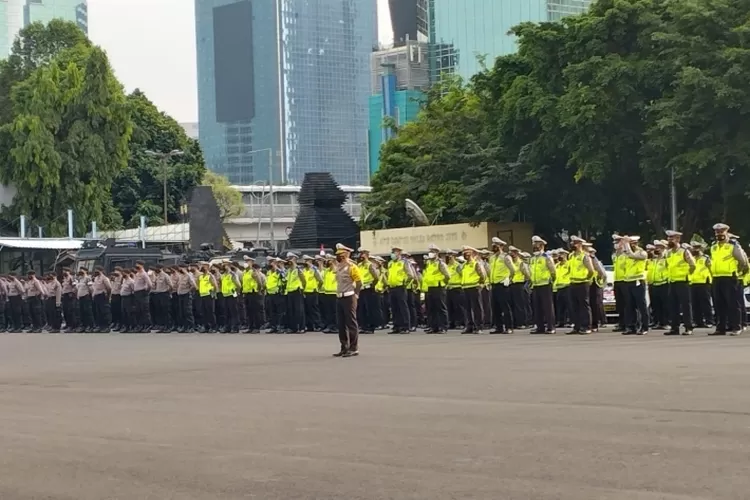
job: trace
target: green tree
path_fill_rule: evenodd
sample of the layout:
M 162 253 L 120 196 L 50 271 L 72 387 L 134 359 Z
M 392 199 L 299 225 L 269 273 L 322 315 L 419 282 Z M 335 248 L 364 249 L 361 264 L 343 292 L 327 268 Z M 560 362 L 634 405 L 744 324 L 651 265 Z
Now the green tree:
M 19 40 L 14 46 L 13 55 L 30 64 L 5 64 L 0 67 L 0 80 L 7 84 L 19 75 L 23 78 L 10 84 L 10 106 L 0 125 L 0 155 L 4 160 L 0 169 L 0 181 L 17 189 L 17 195 L 3 217 L 12 221 L 22 214 L 29 216 L 33 224 L 43 226 L 48 234 L 64 234 L 66 226 L 65 213 L 70 207 L 76 213 L 76 232 L 84 232 L 89 222 L 95 219 L 102 228 L 119 226 L 121 219 L 112 204 L 110 188 L 114 177 L 126 166 L 132 125 L 122 87 L 113 74 L 105 53 L 101 49 L 83 41 L 70 47 L 72 29 L 62 30 L 67 38 L 55 45 L 54 36 L 61 24 L 56 21 L 45 28 L 35 24 L 22 30 Z M 23 69 L 20 73 L 6 74 L 19 68 Z
M 231 186 L 227 178 L 208 170 L 206 170 L 203 180 L 202 185 L 207 186 L 211 186 L 213 194 L 219 208 L 221 221 L 241 215 L 244 211 L 244 206 L 241 193 Z
M 172 118 L 159 110 L 141 91 L 136 89 L 133 93 L 127 96 L 127 102 L 134 126 L 129 148 L 130 152 L 127 167 L 122 170 L 114 180 L 112 191 L 114 205 L 128 227 L 137 227 L 141 216 L 146 216 L 151 225 L 179 222 L 181 216 L 180 207 L 189 201 L 189 197 L 193 188 L 201 183 L 206 171 L 201 150 L 197 141 L 188 137 L 181 126 Z M 166 161 L 147 155 L 146 150 L 161 152 L 177 150 L 183 151 L 183 155 L 172 157 Z M 164 221 L 163 210 L 165 173 L 167 186 L 167 203 L 168 221 Z

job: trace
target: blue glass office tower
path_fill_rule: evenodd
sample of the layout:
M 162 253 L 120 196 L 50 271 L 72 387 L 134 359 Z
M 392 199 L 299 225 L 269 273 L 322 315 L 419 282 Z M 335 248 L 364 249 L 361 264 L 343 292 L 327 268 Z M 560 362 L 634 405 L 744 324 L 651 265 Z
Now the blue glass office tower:
M 369 57 L 376 40 L 376 8 L 374 0 L 196 0 L 196 22 L 200 141 L 209 168 L 228 177 L 233 184 L 249 184 L 270 179 L 275 183 L 300 183 L 307 171 L 330 171 L 340 184 L 367 184 L 369 179 L 367 137 L 368 131 Z
M 46 24 L 53 19 L 62 19 L 75 22 L 84 32 L 88 33 L 88 15 L 87 0 L 0 0 L 0 58 L 3 58 L 9 54 L 16 35 L 24 27 L 34 22 L 40 22 Z
M 508 35 L 508 31 L 513 27 L 523 22 L 533 22 L 556 21 L 565 16 L 583 13 L 588 9 L 593 0 L 429 0 L 427 21 L 431 48 L 430 62 L 432 80 L 436 81 L 444 74 L 456 74 L 467 79 L 482 69 L 478 56 L 486 58 L 485 63 L 490 68 L 496 57 L 515 52 L 517 48 L 515 37 Z

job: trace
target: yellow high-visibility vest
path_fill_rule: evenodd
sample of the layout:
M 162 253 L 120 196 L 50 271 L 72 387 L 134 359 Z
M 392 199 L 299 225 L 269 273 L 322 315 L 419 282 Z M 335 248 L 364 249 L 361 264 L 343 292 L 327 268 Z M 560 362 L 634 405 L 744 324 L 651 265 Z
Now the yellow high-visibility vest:
M 323 272 L 323 293 L 327 295 L 335 295 L 337 292 L 337 285 L 336 272 L 330 268 L 326 268 Z
M 490 273 L 489 280 L 490 284 L 502 284 L 506 279 L 511 280 L 510 270 L 505 262 L 505 254 L 493 255 L 490 258 Z
M 571 254 L 568 260 L 570 271 L 569 275 L 570 277 L 571 283 L 582 283 L 591 282 L 591 278 L 589 278 L 589 271 L 584 264 L 584 260 L 587 255 L 583 251 L 580 254 L 576 253 Z
M 313 293 L 317 292 L 319 284 L 315 275 L 315 271 L 312 269 L 306 269 L 302 271 L 305 278 L 305 286 L 304 293 Z
M 213 284 L 211 282 L 210 275 L 206 274 L 201 274 L 198 280 L 199 296 L 204 297 L 209 296 L 214 290 Z
M 266 287 L 267 293 L 271 295 L 278 294 L 280 290 L 281 278 L 279 271 L 270 270 L 267 275 Z
M 738 273 L 738 263 L 733 254 L 734 248 L 733 243 L 714 243 L 711 248 L 711 274 L 715 277 L 727 277 L 736 276 Z
M 538 287 L 548 285 L 552 282 L 552 277 L 547 265 L 548 254 L 546 252 L 532 257 L 530 263 L 531 283 L 532 287 Z
M 668 281 L 668 268 L 666 259 L 662 257 L 658 257 L 651 260 L 647 270 L 647 280 L 650 285 L 655 286 L 660 286 L 666 284 Z
M 370 285 L 376 280 L 370 271 L 371 262 L 365 261 L 358 264 L 357 265 L 361 272 L 362 280 L 363 287 Z
M 426 264 L 422 279 L 423 287 L 423 292 L 432 287 L 445 287 L 445 278 L 440 269 L 439 263 L 436 261 L 431 261 Z
M 252 271 L 248 270 L 243 273 L 242 280 L 242 293 L 254 293 L 258 291 L 258 284 L 255 279 Z
M 668 276 L 670 282 L 684 282 L 688 280 L 689 270 L 689 266 L 685 259 L 684 255 L 685 249 L 680 249 L 674 252 L 670 252 L 666 259 L 668 268 Z
M 302 284 L 300 279 L 299 270 L 295 268 L 293 268 L 288 271 L 287 276 L 286 293 L 294 292 L 302 289 Z
M 629 257 L 628 257 L 626 261 L 625 275 L 623 280 L 627 282 L 633 282 L 646 279 L 646 268 L 647 260 L 639 260 Z
M 460 288 L 462 280 L 462 274 L 458 270 L 459 265 L 458 262 L 453 262 L 447 266 L 450 274 L 450 278 L 448 282 L 448 288 L 451 289 Z
M 381 272 L 379 277 L 376 283 L 374 288 L 377 293 L 382 293 L 385 291 L 386 285 L 386 279 L 385 274 Z
M 695 267 L 694 272 L 689 275 L 689 280 L 690 284 L 708 284 L 712 282 L 712 278 L 710 270 L 707 264 L 707 256 L 700 256 L 695 258 Z
M 567 260 L 564 262 L 560 262 L 556 263 L 556 278 L 553 287 L 553 291 L 561 290 L 569 286 L 571 282 L 570 279 L 570 268 Z
M 472 259 L 467 261 L 463 267 L 461 275 L 462 275 L 462 288 L 473 288 L 478 286 L 480 282 L 480 274 L 477 272 L 476 267 L 477 262 Z
M 514 265 L 515 269 L 515 272 L 512 278 L 512 283 L 524 283 L 526 280 L 526 278 L 522 271 L 523 261 L 520 257 L 513 260 Z
M 405 269 L 405 262 L 400 259 L 396 261 L 391 261 L 388 266 L 388 277 L 387 282 L 390 287 L 394 287 L 405 286 L 408 276 Z
M 614 281 L 617 282 L 624 281 L 626 274 L 626 268 L 628 257 L 624 253 L 619 255 L 613 256 L 614 272 Z
M 228 297 L 233 296 L 236 291 L 235 283 L 231 274 L 225 274 L 221 276 L 221 292 L 224 297 Z

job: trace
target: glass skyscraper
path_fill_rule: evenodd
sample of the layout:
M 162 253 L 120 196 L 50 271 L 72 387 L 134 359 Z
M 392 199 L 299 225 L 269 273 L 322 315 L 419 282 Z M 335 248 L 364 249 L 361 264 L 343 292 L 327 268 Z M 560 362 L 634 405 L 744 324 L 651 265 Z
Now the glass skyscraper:
M 228 177 L 233 184 L 250 184 L 271 179 L 274 183 L 301 183 L 306 172 L 319 171 L 331 172 L 340 184 L 368 184 L 368 103 L 370 80 L 370 54 L 376 41 L 376 0 L 196 0 L 196 21 L 200 141 L 209 168 Z
M 456 74 L 467 79 L 482 69 L 479 58 L 486 57 L 485 64 L 491 67 L 496 57 L 515 52 L 517 48 L 515 37 L 507 34 L 511 28 L 523 22 L 556 21 L 567 15 L 579 14 L 585 12 L 593 0 L 428 0 L 428 27 L 431 50 L 430 60 L 433 81 L 438 80 L 442 74 Z
M 0 0 L 0 58 L 5 57 L 9 54 L 16 36 L 22 28 L 34 22 L 41 22 L 45 24 L 53 19 L 58 18 L 74 22 L 85 32 L 88 33 L 88 17 L 87 0 Z

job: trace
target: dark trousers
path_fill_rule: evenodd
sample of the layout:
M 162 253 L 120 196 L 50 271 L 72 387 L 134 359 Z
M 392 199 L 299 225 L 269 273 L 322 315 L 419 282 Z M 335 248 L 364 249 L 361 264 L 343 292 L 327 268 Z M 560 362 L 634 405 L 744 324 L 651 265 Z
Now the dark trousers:
M 589 290 L 589 298 L 592 314 L 592 329 L 597 329 L 601 326 L 606 325 L 607 321 L 603 303 L 603 289 L 595 285 L 590 285 Z
M 79 314 L 80 321 L 83 328 L 90 329 L 94 327 L 93 305 L 93 301 L 91 295 L 85 295 L 78 298 Z
M 511 302 L 515 328 L 520 328 L 529 324 L 530 319 L 527 314 L 527 309 L 528 299 L 525 288 L 525 283 L 512 283 L 510 286 Z
M 618 329 L 623 330 L 625 329 L 625 320 L 624 311 L 626 306 L 628 295 L 623 293 L 624 283 L 623 281 L 615 281 L 614 284 L 615 306 L 618 319 Z
M 152 293 L 151 299 L 154 303 L 154 311 L 156 315 L 155 320 L 156 324 L 163 329 L 165 329 L 169 327 L 171 323 L 171 298 L 169 292 Z
M 625 324 L 626 330 L 630 332 L 641 331 L 648 331 L 650 324 L 648 309 L 646 303 L 646 293 L 644 281 L 626 281 L 623 286 L 623 292 L 627 294 L 627 307 L 624 312 L 625 316 Z
M 372 287 L 367 289 L 362 289 L 358 301 L 358 322 L 361 329 L 366 332 L 374 332 L 380 325 L 380 297 Z
M 151 328 L 152 322 L 150 311 L 150 302 L 149 291 L 144 290 L 134 292 L 134 300 L 135 304 L 134 309 L 134 316 L 135 326 L 144 328 Z
M 10 296 L 9 298 L 10 316 L 12 324 L 12 329 L 15 331 L 19 331 L 23 329 L 23 300 L 21 296 Z
M 336 312 L 336 305 L 337 299 L 335 294 L 319 294 L 319 302 L 322 320 L 325 329 L 332 330 L 337 329 Z
M 591 311 L 589 295 L 590 283 L 574 283 L 570 285 L 571 300 L 573 308 L 572 309 L 573 330 L 577 332 L 585 332 L 591 329 Z
M 304 332 L 306 324 L 305 318 L 304 298 L 301 290 L 296 290 L 287 294 L 287 326 L 290 331 L 295 332 Z
M 225 331 L 230 331 L 235 332 L 239 330 L 239 315 L 237 302 L 238 298 L 230 295 L 223 297 L 223 302 L 225 317 Z
M 459 327 L 463 327 L 465 321 L 464 300 L 463 290 L 460 288 L 449 288 L 447 291 L 447 298 L 448 314 L 449 328 L 454 329 Z
M 533 309 L 535 318 L 536 327 L 536 331 L 540 332 L 547 331 L 553 331 L 555 328 L 555 315 L 553 301 L 552 285 L 535 286 L 532 290 Z
M 470 332 L 477 332 L 481 330 L 482 326 L 483 311 L 482 308 L 482 302 L 480 290 L 478 287 L 464 288 L 464 295 L 466 304 L 465 311 L 466 324 L 465 325 L 465 331 Z
M 713 315 L 711 305 L 711 285 L 707 283 L 701 283 L 699 284 L 691 284 L 690 287 L 691 297 L 693 308 L 693 317 L 696 327 L 703 328 L 713 323 Z
M 214 303 L 215 319 L 215 324 L 222 328 L 226 326 L 226 316 L 224 296 L 220 293 L 217 293 L 215 299 Z
M 555 314 L 558 327 L 563 327 L 571 321 L 572 305 L 569 285 L 559 289 L 555 294 Z
M 77 299 L 75 293 L 67 293 L 62 296 L 62 305 L 64 318 L 67 329 L 73 329 L 79 327 L 78 314 Z
M 512 330 L 514 326 L 511 304 L 510 288 L 505 286 L 501 283 L 491 285 L 491 301 L 493 322 L 495 329 L 499 331 L 506 330 Z
M 304 293 L 304 306 L 305 326 L 308 331 L 314 331 L 320 329 L 321 317 L 320 319 L 319 298 L 319 294 L 315 291 L 310 293 Z
M 443 287 L 432 287 L 427 290 L 425 299 L 427 312 L 427 325 L 433 332 L 446 331 L 448 326 L 447 290 Z
M 283 324 L 286 306 L 285 308 L 285 296 L 280 293 L 268 295 L 269 325 L 272 330 L 281 330 Z
M 133 295 L 122 295 L 120 303 L 121 303 L 121 312 L 120 310 L 121 325 L 126 328 L 130 329 L 136 326 L 138 322 L 136 318 L 134 318 L 135 298 Z
M 408 331 L 409 327 L 409 315 L 407 299 L 407 291 L 403 286 L 391 288 L 389 293 L 390 297 L 391 309 L 393 321 L 393 331 Z
M 651 285 L 649 288 L 649 294 L 652 313 L 653 323 L 658 326 L 665 327 L 669 322 L 669 284 L 662 284 L 660 285 Z
M 101 293 L 93 296 L 93 301 L 96 312 L 97 323 L 100 330 L 105 330 L 109 331 L 112 321 L 110 304 L 108 295 L 105 293 Z
M 487 287 L 483 287 L 479 289 L 482 302 L 482 325 L 490 328 L 493 323 L 493 316 L 492 299 L 491 292 Z
M 357 322 L 357 305 L 358 301 L 356 295 L 352 295 L 347 297 L 341 297 L 337 298 L 336 307 L 336 315 L 341 349 L 345 351 L 354 351 L 358 350 L 358 340 L 359 328 Z
M 170 295 L 170 322 L 168 326 L 169 328 L 174 329 L 182 324 L 182 321 L 180 317 L 180 305 L 179 298 L 178 294 L 175 293 Z
M 737 305 L 740 315 L 740 326 L 743 328 L 747 326 L 747 312 L 745 307 L 744 298 L 744 285 L 742 279 L 738 279 L 737 290 Z
M 122 312 L 121 299 L 121 295 L 117 294 L 113 294 L 111 297 L 111 309 L 112 321 L 114 325 L 122 325 L 122 317 L 121 310 Z
M 61 313 L 60 309 L 57 304 L 57 299 L 54 297 L 50 297 L 45 300 L 45 306 L 47 323 L 52 331 L 59 331 L 61 327 L 62 322 Z
M 682 282 L 673 282 L 669 284 L 670 315 L 671 321 L 671 332 L 679 332 L 681 320 L 685 327 L 686 331 L 693 331 L 692 312 L 692 308 L 689 284 L 686 281 Z
M 244 293 L 244 300 L 248 329 L 253 330 L 259 330 L 265 322 L 265 296 L 258 292 Z
M 716 301 L 715 306 L 717 318 L 716 331 L 722 333 L 737 331 L 741 329 L 740 320 L 740 308 L 738 307 L 737 294 L 738 281 L 736 277 L 715 277 L 713 283 Z
M 203 325 L 203 320 L 201 316 L 201 312 L 200 295 L 197 290 L 192 292 L 192 301 L 194 324 L 197 325 Z
M 212 330 L 216 328 L 215 305 L 215 300 L 210 294 L 205 296 L 200 296 L 199 300 L 201 321 L 202 321 L 202 326 L 207 330 Z
M 35 329 L 41 329 L 43 325 L 42 306 L 42 299 L 38 296 L 27 297 L 27 303 L 29 308 L 29 312 L 32 326 Z
M 6 296 L 0 296 L 0 331 L 4 331 L 8 327 L 7 318 L 7 313 L 6 315 L 7 307 Z
M 412 290 L 407 290 L 407 305 L 409 321 L 408 320 L 409 329 L 416 329 L 418 325 L 419 321 L 419 309 L 421 309 L 420 296 L 420 292 Z
M 193 311 L 193 299 L 192 294 L 190 292 L 180 295 L 176 295 L 179 307 L 178 322 L 181 327 L 185 329 L 193 329 L 195 325 Z

